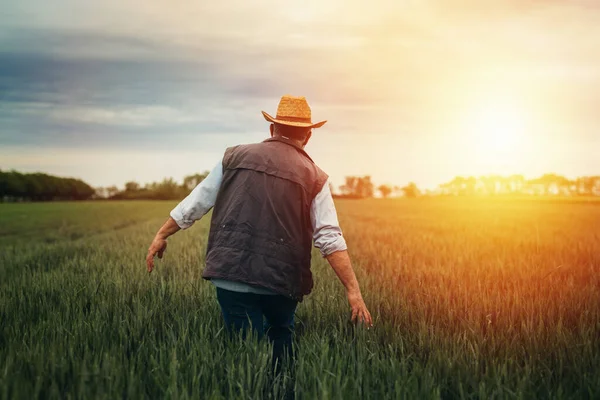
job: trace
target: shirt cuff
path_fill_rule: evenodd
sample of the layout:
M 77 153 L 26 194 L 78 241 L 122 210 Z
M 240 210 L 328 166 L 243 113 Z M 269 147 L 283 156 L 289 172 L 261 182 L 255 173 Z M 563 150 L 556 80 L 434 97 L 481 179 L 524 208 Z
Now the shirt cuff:
M 185 219 L 183 213 L 179 207 L 175 207 L 170 213 L 171 218 L 172 218 L 181 229 L 184 230 L 192 226 L 194 222 L 193 220 Z
M 336 252 L 341 251 L 347 250 L 347 246 L 346 242 L 344 238 L 340 232 L 339 236 L 330 239 L 319 248 L 321 254 L 324 258 Z

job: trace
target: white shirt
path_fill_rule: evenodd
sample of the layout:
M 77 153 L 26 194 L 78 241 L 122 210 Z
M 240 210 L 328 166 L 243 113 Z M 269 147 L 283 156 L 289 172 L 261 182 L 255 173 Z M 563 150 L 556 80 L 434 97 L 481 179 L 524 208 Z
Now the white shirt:
M 313 233 L 314 246 L 320 250 L 322 256 L 325 257 L 337 251 L 347 250 L 347 246 L 340 227 L 328 180 L 312 201 L 310 215 Z M 171 211 L 170 215 L 181 229 L 187 229 L 196 221 L 200 219 L 214 206 L 223 176 L 222 159 L 212 170 L 206 178 L 194 188 L 190 194 L 184 199 Z M 211 281 L 217 286 L 230 290 L 266 294 L 274 293 L 265 289 L 252 290 L 256 287 L 237 282 L 212 279 Z

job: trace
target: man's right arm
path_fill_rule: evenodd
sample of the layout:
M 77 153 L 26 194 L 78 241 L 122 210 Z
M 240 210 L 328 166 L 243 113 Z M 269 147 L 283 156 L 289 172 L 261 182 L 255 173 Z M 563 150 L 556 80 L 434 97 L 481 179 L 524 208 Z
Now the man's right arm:
M 186 229 L 192 226 L 194 222 L 200 219 L 214 206 L 223 176 L 222 159 L 210 172 L 207 177 L 194 188 L 191 193 L 178 204 L 170 213 L 171 217 L 181 229 Z
M 177 205 L 170 213 L 170 217 L 158 231 L 149 248 L 146 259 L 147 269 L 151 273 L 154 268 L 154 256 L 162 258 L 167 246 L 167 238 L 182 229 L 186 229 L 193 225 L 195 221 L 200 219 L 214 206 L 219 189 L 222 181 L 223 173 L 222 161 L 219 161 L 204 180 L 197 185 L 188 196 Z
M 352 322 L 362 321 L 369 326 L 373 325 L 371 316 L 363 300 L 358 282 L 352 267 L 351 261 L 347 251 L 347 247 L 340 228 L 335 207 L 329 186 L 329 182 L 326 182 L 320 192 L 313 201 L 311 209 L 311 220 L 313 228 L 313 235 L 315 246 L 328 261 L 331 266 L 346 289 L 347 297 L 352 310 Z

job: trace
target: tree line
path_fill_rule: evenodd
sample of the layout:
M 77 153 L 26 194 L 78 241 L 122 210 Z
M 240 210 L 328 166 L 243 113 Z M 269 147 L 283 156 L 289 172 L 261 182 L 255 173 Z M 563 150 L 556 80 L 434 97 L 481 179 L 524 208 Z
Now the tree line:
M 0 171 L 0 201 L 41 201 L 64 200 L 83 200 L 91 198 L 94 195 L 95 191 L 91 186 L 81 180 L 72 178 L 63 178 L 41 173 L 20 173 L 16 171 Z
M 442 195 L 466 196 L 473 195 L 495 195 L 600 196 L 600 176 L 586 176 L 570 180 L 563 176 L 555 174 L 546 174 L 538 178 L 528 180 L 521 175 L 500 176 L 494 175 L 475 177 L 456 177 L 451 181 L 439 185 L 437 189 L 422 191 L 413 181 L 404 186 L 383 185 L 375 186 L 370 176 L 347 176 L 337 192 L 331 184 L 331 191 L 336 198 L 358 199 L 379 196 L 384 198 L 392 196 L 413 198 L 423 195 L 431 196 Z M 71 178 L 63 178 L 41 173 L 20 173 L 16 171 L 0 171 L 0 201 L 38 201 L 98 199 L 125 200 L 145 199 L 152 200 L 176 200 L 184 198 L 195 187 L 207 177 L 208 171 L 186 176 L 181 184 L 170 178 L 141 185 L 134 181 L 127 182 L 122 190 L 114 186 L 93 188 L 82 180 Z
M 492 175 L 473 177 L 456 177 L 451 181 L 440 185 L 438 189 L 434 194 L 451 195 L 530 195 L 553 196 L 600 196 L 600 176 L 585 176 L 571 179 L 555 174 L 545 174 L 538 178 L 528 179 L 521 175 L 512 175 L 508 176 Z
M 148 183 L 143 186 L 136 182 L 132 181 L 126 183 L 123 190 L 120 190 L 115 186 L 103 188 L 102 187 L 96 188 L 96 198 L 103 198 L 115 200 L 133 200 L 137 199 L 158 200 L 174 200 L 181 199 L 188 195 L 195 187 L 207 177 L 209 172 L 206 171 L 202 173 L 198 173 L 184 177 L 182 185 L 178 183 L 172 178 L 166 178 L 159 182 L 154 182 Z
M 422 191 L 413 181 L 404 186 L 381 185 L 376 188 L 371 181 L 370 176 L 349 176 L 345 178 L 345 183 L 339 187 L 339 194 L 334 194 L 334 197 L 343 198 L 362 198 L 373 197 L 377 191 L 382 198 L 391 197 L 407 197 L 412 198 L 424 195 L 429 196 L 449 195 L 458 196 L 536 195 L 541 196 L 600 196 L 600 176 L 585 176 L 571 179 L 555 174 L 545 174 L 540 177 L 532 179 L 527 179 L 522 175 L 511 175 L 507 176 L 495 175 L 460 177 L 455 177 L 450 181 L 439 185 L 436 189 Z
M 381 197 L 386 198 L 392 195 L 398 196 L 401 195 L 407 197 L 415 197 L 420 196 L 421 192 L 415 183 L 411 182 L 404 186 L 381 185 L 376 188 L 372 181 L 370 176 L 347 176 L 345 179 L 345 183 L 339 187 L 340 193 L 337 193 L 331 188 L 335 198 L 349 198 L 356 199 L 374 197 L 377 190 L 380 193 Z
M 120 200 L 149 199 L 158 200 L 174 200 L 183 198 L 208 175 L 208 171 L 191 175 L 185 177 L 181 185 L 171 178 L 163 179 L 162 181 L 149 183 L 143 186 L 134 181 L 127 182 L 121 191 L 115 186 L 94 188 L 80 179 L 58 177 L 42 173 L 22 173 L 15 171 L 0 171 L 0 202 L 41 201 L 101 199 Z

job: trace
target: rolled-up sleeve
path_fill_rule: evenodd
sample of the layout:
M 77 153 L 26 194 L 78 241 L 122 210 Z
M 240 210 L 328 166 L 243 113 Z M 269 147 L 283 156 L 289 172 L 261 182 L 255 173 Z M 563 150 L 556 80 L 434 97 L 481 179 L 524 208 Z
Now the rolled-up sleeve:
M 325 257 L 335 252 L 348 249 L 338 221 L 337 214 L 330 189 L 328 180 L 323 186 L 321 190 L 314 199 L 311 206 L 311 221 L 313 229 L 314 246 L 319 249 L 323 257 Z
M 214 206 L 221 183 L 223 175 L 222 159 L 213 169 L 206 178 L 195 187 L 190 194 L 177 205 L 170 213 L 170 215 L 181 229 L 186 229 L 192 226 L 194 222 L 200 219 Z

